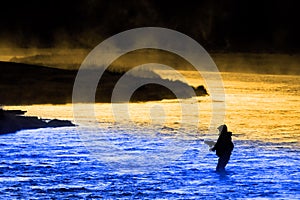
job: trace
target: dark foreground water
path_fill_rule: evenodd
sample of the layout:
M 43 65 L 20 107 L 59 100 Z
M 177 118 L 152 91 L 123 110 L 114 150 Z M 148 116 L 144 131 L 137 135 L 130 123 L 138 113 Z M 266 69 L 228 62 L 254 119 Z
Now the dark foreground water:
M 159 166 L 155 169 L 147 168 L 143 171 L 131 164 L 124 171 L 124 162 L 118 169 L 118 162 L 112 162 L 96 157 L 88 151 L 75 128 L 60 128 L 56 129 L 45 129 L 21 131 L 16 134 L 0 135 L 1 146 L 0 153 L 1 158 L 0 165 L 0 199 L 124 199 L 220 199 L 231 198 L 235 199 L 250 198 L 257 198 L 300 199 L 300 151 L 295 143 L 266 143 L 248 140 L 234 140 L 235 148 L 230 162 L 227 167 L 227 174 L 217 174 L 214 169 L 218 160 L 215 155 L 205 150 L 201 137 L 192 141 L 186 141 L 187 149 L 176 159 Z M 141 158 L 147 151 L 142 148 L 144 143 L 149 146 L 147 138 L 132 137 L 126 141 L 122 137 L 125 133 L 120 132 L 119 148 L 122 148 L 123 157 L 133 151 Z M 177 141 L 161 140 L 157 147 L 164 145 L 174 145 Z M 159 159 L 148 160 L 154 166 Z M 127 149 L 130 145 L 134 149 Z M 108 146 L 107 152 L 111 152 Z M 154 149 L 155 144 L 151 144 Z

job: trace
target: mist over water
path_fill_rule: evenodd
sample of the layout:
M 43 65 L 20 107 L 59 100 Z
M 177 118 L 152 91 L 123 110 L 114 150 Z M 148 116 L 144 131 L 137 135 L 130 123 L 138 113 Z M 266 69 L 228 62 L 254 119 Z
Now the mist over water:
M 23 63 L 37 65 L 67 69 L 79 69 L 80 65 L 91 49 L 84 49 L 80 48 L 74 49 L 75 48 L 70 49 L 62 48 L 43 48 L 45 49 L 37 48 L 12 48 L 6 47 L 8 48 L 0 48 L 0 61 L 11 62 Z
M 292 54 L 280 53 L 211 53 L 210 55 L 214 60 L 220 71 L 225 72 L 253 73 L 266 74 L 275 74 L 300 75 L 300 70 L 299 65 L 300 61 L 300 57 L 299 53 Z M 4 48 L 0 48 L 0 61 L 8 61 L 53 67 L 65 69 L 78 69 L 85 58 L 92 49 L 84 48 L 43 48 L 45 49 L 37 48 L 19 48 L 13 47 L 11 48 L 8 47 Z M 192 65 L 182 58 L 171 53 L 152 49 L 145 49 L 128 53 L 113 62 L 109 69 L 119 71 L 126 71 L 135 66 L 147 63 L 160 63 L 165 64 L 179 70 L 194 70 Z

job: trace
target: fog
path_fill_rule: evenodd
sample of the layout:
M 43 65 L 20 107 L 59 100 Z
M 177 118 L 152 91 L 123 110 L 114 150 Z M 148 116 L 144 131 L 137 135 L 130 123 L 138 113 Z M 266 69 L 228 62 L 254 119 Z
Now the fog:
M 221 72 L 236 72 L 255 73 L 278 74 L 300 74 L 300 54 L 272 53 L 212 53 L 208 52 Z M 0 61 L 7 61 L 39 65 L 65 69 L 79 69 L 82 62 L 91 50 L 92 49 L 82 48 L 73 49 L 67 48 L 48 48 L 44 49 L 30 48 L 0 48 L 1 55 L 0 56 Z M 133 67 L 143 64 L 150 63 L 159 63 L 164 64 L 178 70 L 194 70 L 194 67 L 187 61 L 181 57 L 175 54 L 161 50 L 147 49 L 143 49 L 127 53 L 120 57 L 110 65 L 109 69 L 113 71 L 118 71 L 122 72 L 127 71 Z

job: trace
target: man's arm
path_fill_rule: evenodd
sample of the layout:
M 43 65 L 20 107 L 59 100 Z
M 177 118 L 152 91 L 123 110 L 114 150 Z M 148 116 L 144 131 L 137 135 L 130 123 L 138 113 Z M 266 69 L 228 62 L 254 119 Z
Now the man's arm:
M 218 147 L 218 142 L 214 145 L 215 146 L 210 149 L 211 151 L 215 151 Z

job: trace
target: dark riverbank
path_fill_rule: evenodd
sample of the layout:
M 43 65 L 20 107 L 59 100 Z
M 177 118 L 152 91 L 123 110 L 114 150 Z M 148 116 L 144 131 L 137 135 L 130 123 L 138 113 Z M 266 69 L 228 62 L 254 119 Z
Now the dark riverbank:
M 72 98 L 73 86 L 77 72 L 77 70 L 67 70 L 19 63 L 5 62 L 0 62 L 0 104 L 5 105 L 20 105 L 43 104 L 64 104 L 72 102 Z M 131 99 L 132 102 L 139 101 L 144 101 L 168 99 L 176 99 L 176 96 L 167 88 L 157 84 L 148 84 L 135 91 Z M 111 96 L 116 83 L 124 76 L 125 72 L 117 72 L 105 71 L 100 80 L 97 89 L 95 100 L 100 103 L 100 102 L 111 103 Z M 163 83 L 171 88 L 179 88 L 180 96 L 182 98 L 189 98 L 194 95 L 181 89 L 182 88 L 192 87 L 180 81 L 173 81 L 165 79 L 162 79 L 158 76 L 151 78 L 133 77 L 130 78 L 131 84 L 137 84 L 146 79 L 146 82 L 158 82 Z M 197 88 L 193 88 L 197 96 L 207 95 L 206 89 L 201 85 Z M 94 102 L 85 102 L 89 104 Z
M 40 119 L 37 117 L 28 116 L 24 116 L 22 115 L 26 113 L 26 111 L 16 110 L 6 110 L 0 109 L 0 134 L 10 133 L 14 133 L 21 130 L 28 129 L 46 128 L 51 127 L 60 127 L 75 126 L 73 123 L 67 120 L 59 120 L 55 119 L 47 121 L 42 119 Z

